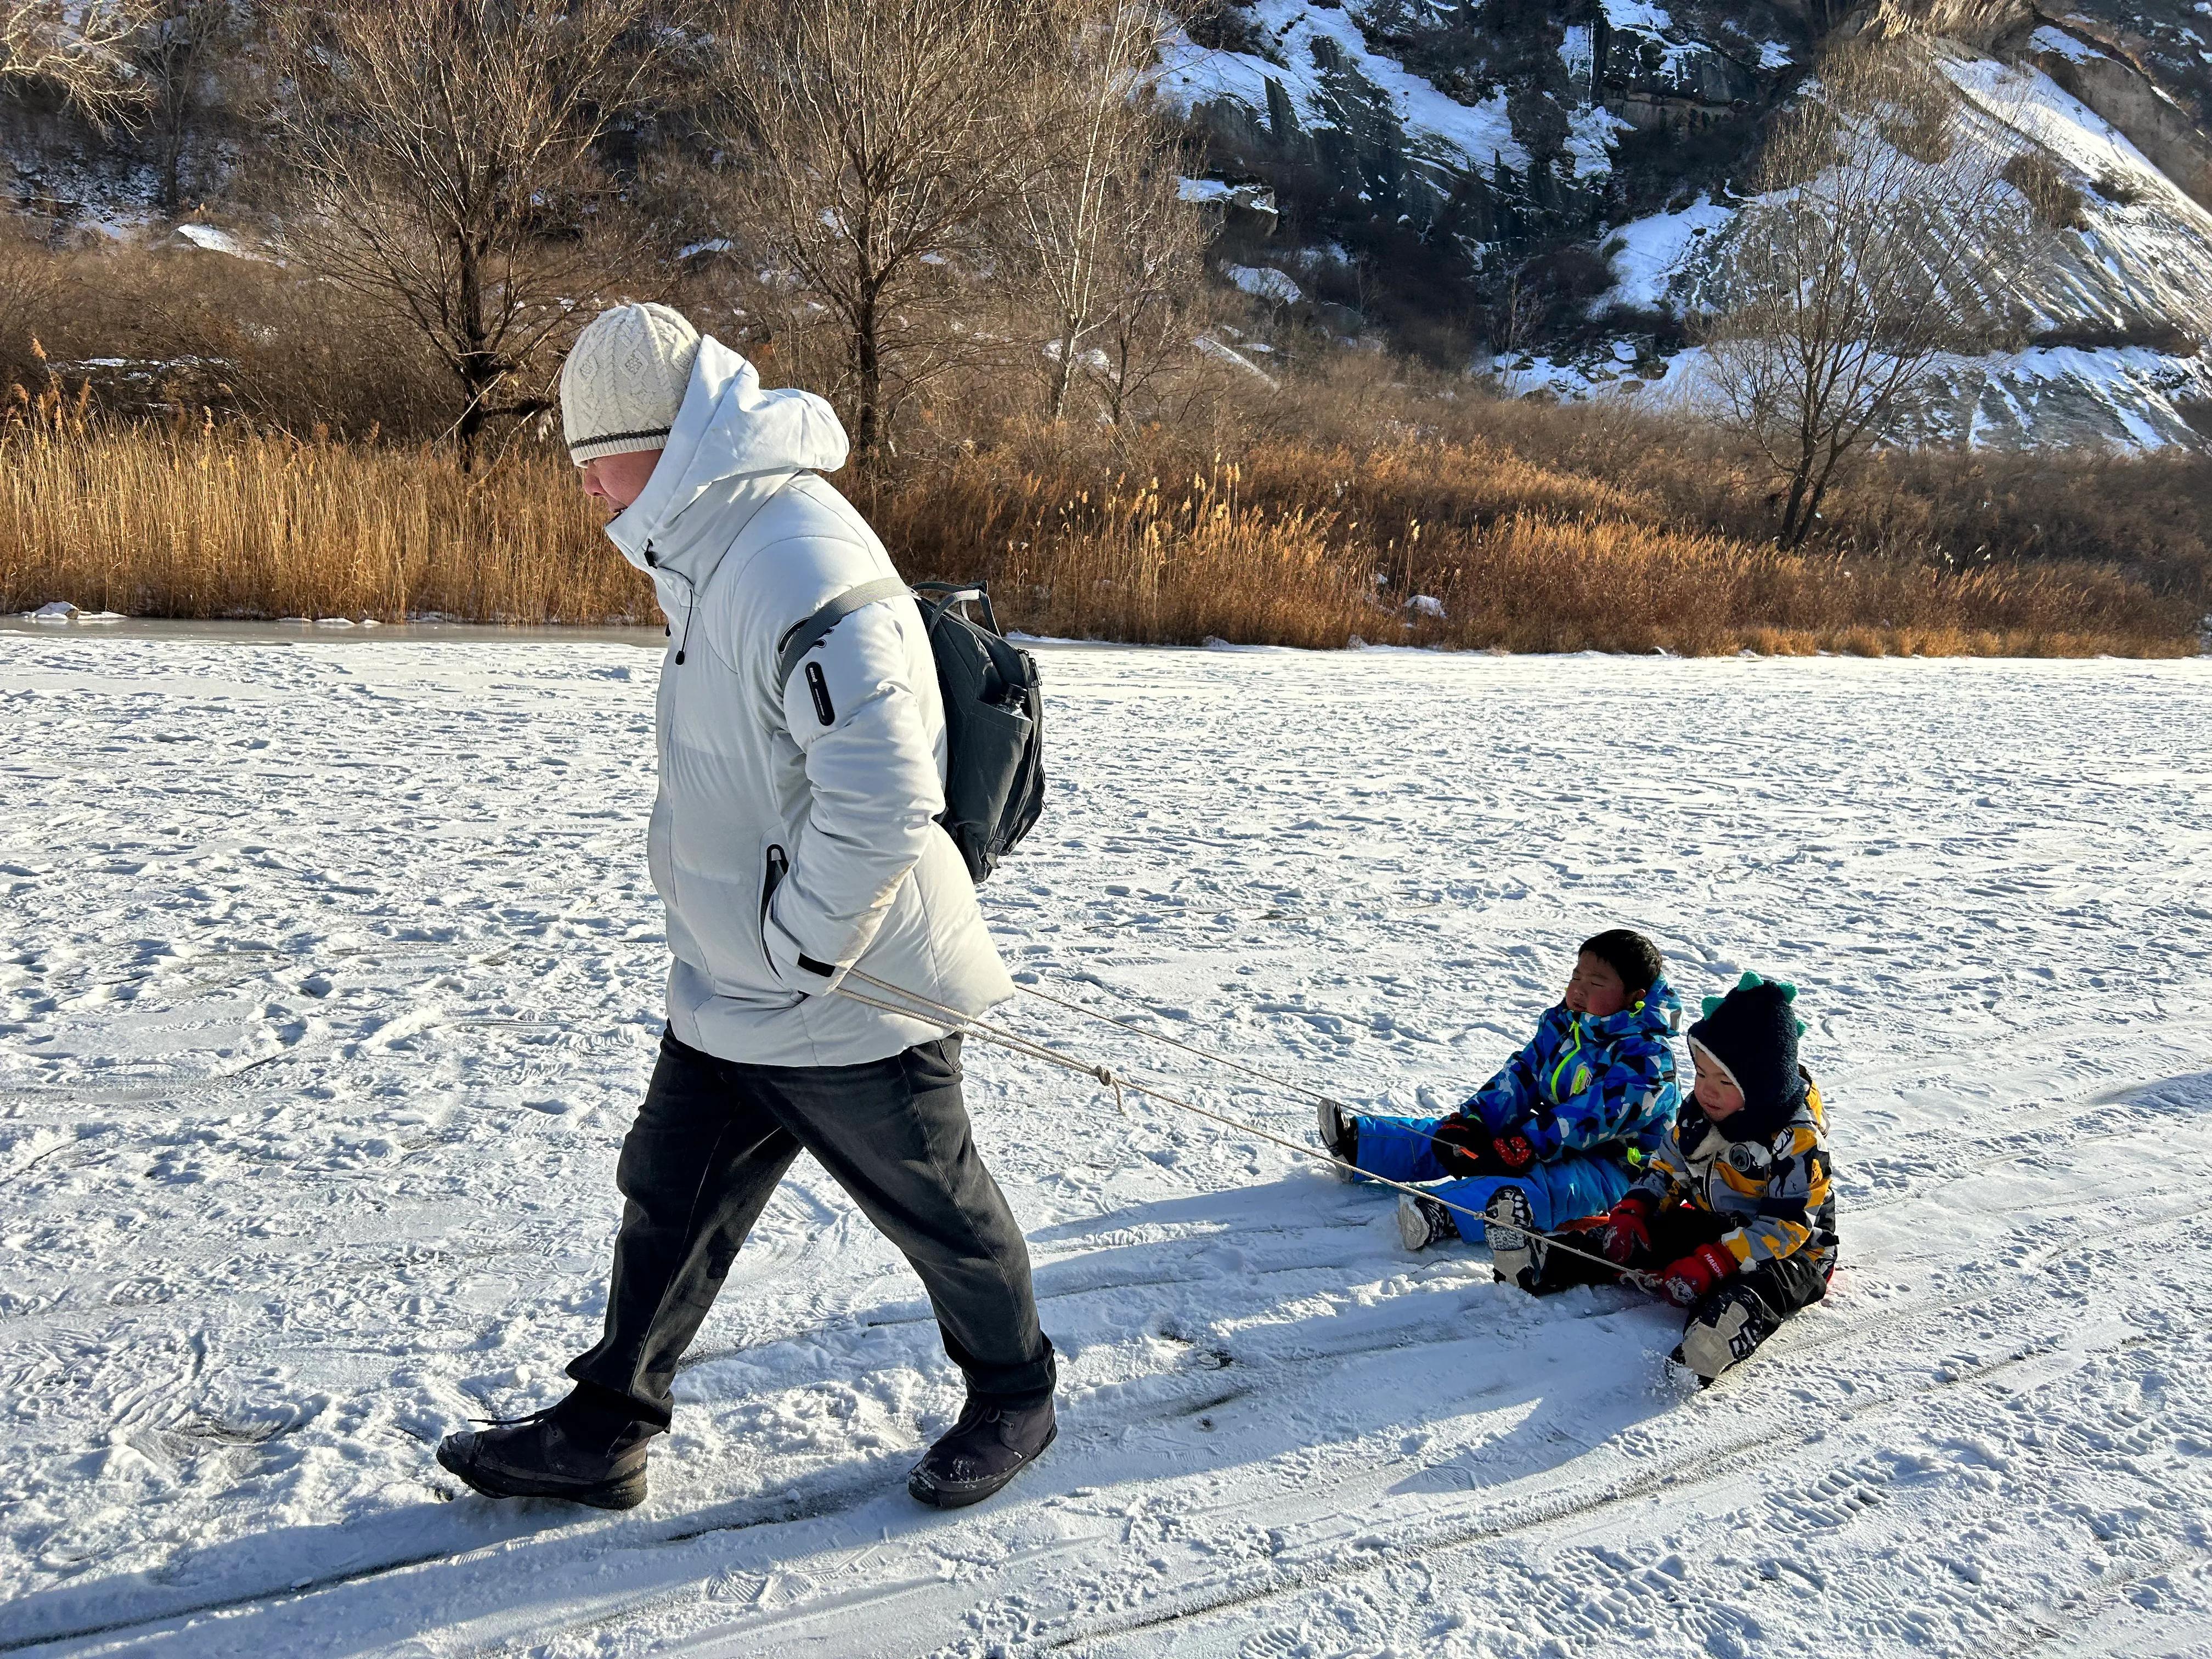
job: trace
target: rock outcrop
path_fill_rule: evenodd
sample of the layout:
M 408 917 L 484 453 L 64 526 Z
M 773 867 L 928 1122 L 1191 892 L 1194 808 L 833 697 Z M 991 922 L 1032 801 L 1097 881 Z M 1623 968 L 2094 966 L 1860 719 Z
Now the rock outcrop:
M 1522 384 L 1571 395 L 1577 382 L 1650 390 L 1707 297 L 1766 124 L 1796 90 L 1827 37 L 1872 30 L 1924 39 L 1993 130 L 2015 121 L 2052 188 L 2081 203 L 2045 274 L 2012 301 L 2021 320 L 2010 356 L 1952 376 L 1949 424 L 1992 441 L 2031 441 L 2040 428 L 2132 441 L 2198 441 L 2212 383 L 2197 353 L 2212 321 L 2212 17 L 2197 0 L 2088 0 L 2061 15 L 2049 0 L 1229 0 L 1162 67 L 1161 90 L 1188 110 L 1222 178 L 1273 188 L 1280 204 L 1279 230 L 1240 245 L 1239 268 L 1296 267 L 1316 298 L 1344 300 L 1313 267 L 1317 248 L 1361 276 L 1361 311 L 1443 356 L 1497 357 Z M 1466 320 L 1458 330 L 1413 326 L 1446 308 Z M 2093 373 L 2096 353 L 2116 354 L 2112 374 Z

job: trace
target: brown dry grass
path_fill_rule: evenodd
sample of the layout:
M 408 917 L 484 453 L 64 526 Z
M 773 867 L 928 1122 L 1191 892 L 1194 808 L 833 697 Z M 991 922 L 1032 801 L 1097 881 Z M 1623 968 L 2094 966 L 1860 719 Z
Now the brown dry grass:
M 1256 444 L 1241 459 L 1175 477 L 1099 477 L 1013 464 L 1005 451 L 970 457 L 881 493 L 871 504 L 888 541 L 927 573 L 991 581 L 1002 616 L 1044 633 L 1148 641 L 1194 642 L 1207 638 L 1327 648 L 1350 640 L 1516 651 L 1847 652 L 1861 654 L 2181 654 L 2194 649 L 2196 608 L 2109 566 L 2058 560 L 1954 566 L 1939 560 L 1804 555 L 1658 521 L 1652 502 L 1617 484 L 1547 469 L 1484 441 L 1408 439 L 1369 452 L 1279 439 Z
M 981 452 L 951 455 L 879 480 L 862 500 L 910 575 L 988 579 L 1005 623 L 1041 633 L 1154 642 L 1235 641 L 1335 648 L 1351 641 L 1515 650 L 2174 655 L 2194 648 L 2195 608 L 2112 568 L 2069 561 L 1988 562 L 1964 569 L 1920 559 L 1785 554 L 1743 538 L 1678 526 L 1647 490 L 1540 465 L 1488 440 L 1398 437 L 1368 447 L 1256 437 L 1237 459 L 1163 475 L 1116 471 L 1108 453 L 1079 454 L 1050 433 Z M 444 450 L 295 440 L 205 425 L 111 427 L 48 394 L 43 407 L 0 432 L 0 609 L 64 599 L 87 608 L 172 617 L 440 615 L 508 623 L 652 617 L 650 590 L 607 546 L 563 457 L 531 447 L 470 474 Z
M 566 460 L 533 453 L 471 475 L 444 451 L 314 442 L 227 431 L 60 430 L 21 426 L 0 441 L 0 609 L 20 610 L 58 598 L 90 610 L 171 617 L 440 616 L 501 623 L 586 623 L 653 617 L 650 589 L 608 546 Z

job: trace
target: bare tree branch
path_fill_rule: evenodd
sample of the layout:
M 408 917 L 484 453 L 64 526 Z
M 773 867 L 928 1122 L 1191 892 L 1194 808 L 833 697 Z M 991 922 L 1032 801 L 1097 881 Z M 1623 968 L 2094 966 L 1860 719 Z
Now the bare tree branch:
M 149 0 L 149 12 L 138 37 L 134 56 L 143 78 L 150 135 L 155 143 L 161 209 L 173 216 L 183 210 L 185 152 L 200 114 L 208 82 L 221 72 L 246 36 L 247 17 L 240 0 Z
M 545 408 L 540 374 L 556 343 L 591 314 L 602 289 L 643 264 L 646 228 L 629 210 L 597 149 L 614 125 L 639 109 L 674 42 L 653 0 L 346 0 L 290 14 L 277 32 L 278 58 L 291 83 L 279 117 L 284 146 L 305 187 L 304 214 L 291 246 L 313 268 L 420 332 L 454 377 L 459 394 L 454 430 L 466 448 L 491 418 L 526 416 Z
M 1110 358 L 1129 356 L 1131 311 L 1158 310 L 1158 288 L 1175 251 L 1195 250 L 1197 215 L 1176 192 L 1182 157 L 1177 127 L 1151 104 L 1145 80 L 1172 24 L 1153 0 L 1055 0 L 1051 34 L 1066 46 L 1057 59 L 1048 59 L 1032 87 L 1041 161 L 1017 196 L 1011 224 L 1054 335 L 1046 344 L 1048 416 L 1059 421 L 1079 369 L 1121 380 Z M 1092 343 L 1101 332 L 1114 335 L 1115 353 Z M 1109 395 L 1116 415 L 1124 399 L 1118 390 Z
M 1710 374 L 1729 425 L 1759 447 L 1782 483 L 1778 541 L 1796 547 L 1810 533 L 1826 492 L 1848 463 L 1895 431 L 1946 355 L 1983 349 L 2007 319 L 2008 295 L 2034 256 L 2033 237 L 2015 190 L 2002 176 L 2013 143 L 2008 123 L 1970 120 L 1963 102 L 1919 40 L 1861 38 L 1830 50 L 1806 100 L 1781 120 L 1761 160 L 1755 199 L 1744 209 L 1732 238 L 1722 313 L 1706 327 Z
M 152 0 L 0 0 L 0 82 L 41 85 L 51 89 L 97 125 L 105 126 L 127 119 L 145 101 L 146 89 L 130 59 L 128 50 L 152 14 Z
M 720 78 L 728 113 L 721 132 L 740 203 L 766 252 L 833 313 L 847 341 L 856 455 L 865 464 L 889 441 L 892 410 L 923 380 L 948 364 L 961 333 L 951 314 L 1000 255 L 992 230 L 1041 163 L 1029 91 L 1043 53 L 1058 50 L 1046 27 L 1047 0 L 727 0 L 720 36 L 732 44 Z

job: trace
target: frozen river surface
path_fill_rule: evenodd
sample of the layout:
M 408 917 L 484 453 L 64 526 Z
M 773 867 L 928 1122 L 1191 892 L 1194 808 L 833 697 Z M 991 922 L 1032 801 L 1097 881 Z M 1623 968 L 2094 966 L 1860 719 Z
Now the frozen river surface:
M 1064 649 L 1047 653 L 1054 775 L 1046 820 L 984 897 L 1005 955 L 1032 982 L 1366 1103 L 1455 1103 L 1524 1036 L 1588 932 L 1628 922 L 1660 939 L 1686 1001 L 1752 968 L 1799 981 L 1808 1059 L 1831 1103 L 1844 1251 L 1834 1292 L 1722 1389 L 1686 1398 L 1659 1377 L 1679 1317 L 1613 1289 L 1534 1303 L 1493 1283 L 1482 1250 L 1401 1251 L 1386 1194 L 1343 1187 L 1287 1153 L 988 1049 L 970 1048 L 977 1132 L 1029 1233 L 1066 1382 L 1060 1444 L 999 1501 L 945 1516 L 911 1504 L 902 1471 L 957 1407 L 959 1387 L 905 1267 L 809 1163 L 769 1207 L 685 1372 L 646 1506 L 623 1516 L 467 1496 L 431 1460 L 443 1431 L 545 1402 L 598 1322 L 617 1150 L 656 1041 L 665 944 L 643 862 L 656 655 L 611 642 L 149 637 L 65 629 L 0 639 L 0 1653 L 167 1655 L 2163 1655 L 2212 1653 L 2212 665 L 1510 659 Z M 1023 997 L 1009 1020 L 1283 1133 L 1303 1133 L 1308 1109 L 1264 1086 Z

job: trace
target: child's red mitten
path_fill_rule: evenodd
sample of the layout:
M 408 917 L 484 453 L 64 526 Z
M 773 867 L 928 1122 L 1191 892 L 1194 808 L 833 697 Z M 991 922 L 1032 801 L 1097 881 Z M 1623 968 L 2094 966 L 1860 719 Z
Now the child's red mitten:
M 1651 1244 L 1648 1222 L 1651 1207 L 1646 1196 L 1632 1194 L 1620 1200 L 1606 1216 L 1601 1247 L 1607 1258 L 1616 1264 L 1626 1266 L 1641 1253 L 1648 1253 Z
M 1661 1276 L 1661 1289 L 1668 1300 L 1679 1306 L 1688 1307 L 1701 1300 L 1722 1281 L 1737 1271 L 1736 1257 L 1718 1244 L 1708 1242 L 1666 1267 Z

